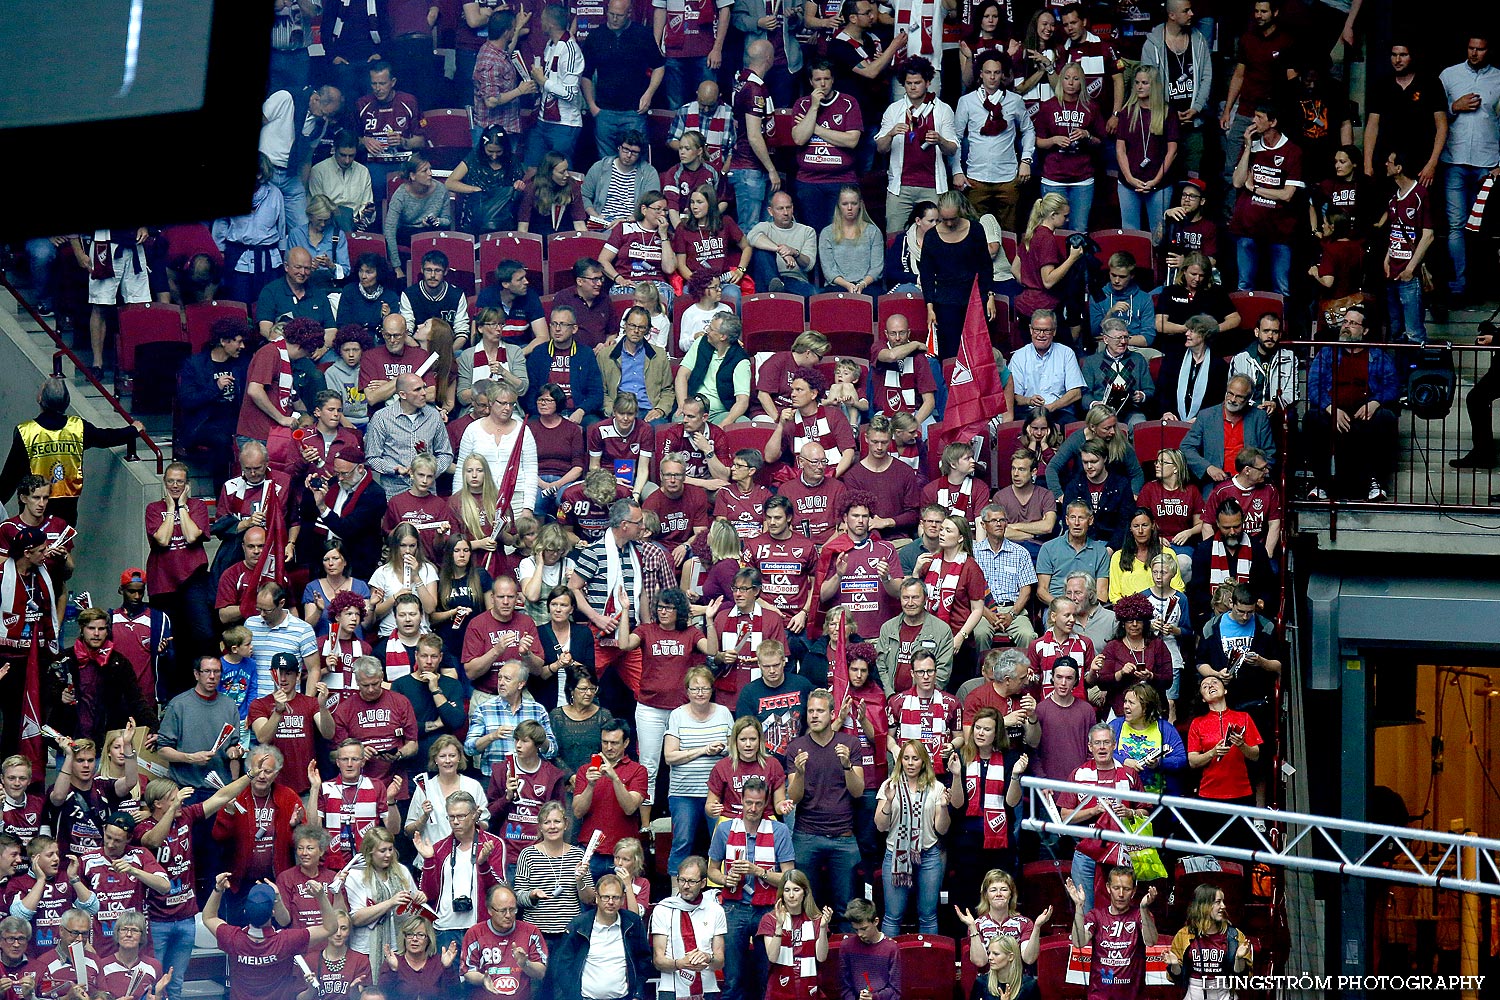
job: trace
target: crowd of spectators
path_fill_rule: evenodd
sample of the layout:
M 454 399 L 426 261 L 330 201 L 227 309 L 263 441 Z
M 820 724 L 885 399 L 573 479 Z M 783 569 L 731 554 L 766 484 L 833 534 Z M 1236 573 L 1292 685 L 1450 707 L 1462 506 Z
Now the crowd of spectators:
M 905 929 L 936 933 L 948 895 L 983 997 L 1026 997 L 1053 907 L 1028 917 L 1024 863 L 1049 856 L 1070 869 L 1055 929 L 1093 948 L 1097 995 L 1139 996 L 1162 905 L 1115 842 L 1022 836 L 1021 775 L 1259 805 L 1274 804 L 1286 435 L 1301 435 L 1309 496 L 1383 500 L 1392 469 L 1402 362 L 1375 334 L 1423 341 L 1425 311 L 1471 294 L 1462 233 L 1481 179 L 1500 172 L 1499 80 L 1482 34 L 1437 78 L 1440 50 L 1398 38 L 1377 54 L 1361 150 L 1329 51 L 1360 36 L 1359 6 L 1255 0 L 1206 18 L 1171 0 L 1153 27 L 1108 4 L 1022 11 L 1003 4 L 621 0 L 575 6 L 279 0 L 253 212 L 213 222 L 198 255 L 167 262 L 151 226 L 30 241 L 26 249 L 41 311 L 75 315 L 103 369 L 114 305 L 235 297 L 251 317 L 222 319 L 177 375 L 181 446 L 145 516 L 147 566 L 121 568 L 118 608 L 65 615 L 87 449 L 119 441 L 69 414 L 66 385 L 48 381 L 0 476 L 20 512 L 0 525 L 0 693 L 32 712 L 4 712 L 0 951 L 15 995 L 86 1000 L 82 977 L 117 998 L 181 997 L 199 921 L 228 954 L 233 998 L 439 997 L 464 981 L 477 995 L 636 998 L 654 977 L 658 995 L 812 997 L 836 929 L 844 1000 L 896 1000 L 902 993 L 892 940 Z M 808 329 L 787 350 L 758 355 L 739 310 L 745 293 L 919 292 L 927 329 L 893 311 L 856 359 Z M 502 260 L 469 293 L 445 252 L 405 256 L 414 232 L 606 233 L 545 307 L 524 263 Z M 975 288 L 1004 385 L 986 416 L 1022 427 L 1012 446 L 937 440 Z M 1177 886 L 1193 900 L 1168 962 L 1198 983 L 1254 960 L 1213 886 Z M 470 107 L 472 152 L 436 171 L 424 110 Z M 1076 823 L 1115 831 L 1138 817 L 1105 795 L 1058 797 Z M 1179 446 L 1139 460 L 1132 435 L 1147 420 L 1190 423 Z M 1098 254 L 1061 230 L 1146 230 L 1146 249 Z M 1338 339 L 1308 355 L 1280 346 L 1294 334 Z M 675 111 L 660 161 L 648 114 Z M 1280 293 L 1242 313 L 1225 289 Z M 379 233 L 385 252 L 349 253 L 355 232 Z M 212 478 L 214 506 L 193 495 L 194 474 Z M 452 39 L 451 77 L 433 46 Z M 1431 299 L 1428 264 L 1448 277 Z

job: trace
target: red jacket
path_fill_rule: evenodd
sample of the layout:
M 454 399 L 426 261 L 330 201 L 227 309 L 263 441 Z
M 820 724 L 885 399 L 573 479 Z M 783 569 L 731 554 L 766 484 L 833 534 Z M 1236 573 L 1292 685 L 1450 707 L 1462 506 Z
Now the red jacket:
M 493 887 L 505 883 L 507 852 L 505 842 L 495 835 L 483 830 L 475 830 L 475 846 L 482 854 L 488 846 L 488 851 L 482 863 L 478 863 L 473 894 L 473 901 L 476 923 L 483 923 L 488 920 L 487 900 Z M 442 891 L 442 881 L 449 858 L 455 848 L 452 834 L 433 845 L 433 856 L 423 860 L 418 888 L 426 895 L 429 905 L 435 910 Z M 455 894 L 462 897 L 470 886 L 455 886 Z
M 248 870 L 252 858 L 255 833 L 255 813 L 252 787 L 246 787 L 235 799 L 217 813 L 213 829 L 213 839 L 226 843 L 225 869 L 231 873 L 231 890 L 239 892 L 241 880 Z M 302 802 L 294 791 L 279 783 L 272 786 L 272 802 L 275 826 L 271 878 L 294 865 L 292 830 L 304 821 L 305 813 Z

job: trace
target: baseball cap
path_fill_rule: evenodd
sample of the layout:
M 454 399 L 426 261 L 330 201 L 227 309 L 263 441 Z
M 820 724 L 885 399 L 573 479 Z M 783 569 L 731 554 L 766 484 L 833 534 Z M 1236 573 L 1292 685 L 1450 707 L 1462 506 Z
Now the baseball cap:
M 300 672 L 303 665 L 294 654 L 287 652 L 277 652 L 272 656 L 270 668 L 272 672 L 283 671 Z
M 1182 183 L 1182 187 L 1192 187 L 1198 190 L 1202 194 L 1206 196 L 1207 190 L 1207 185 L 1202 179 L 1196 178 L 1187 178 Z
M 1075 671 L 1079 669 L 1079 664 L 1073 657 L 1065 655 L 1056 658 L 1053 662 L 1053 669 L 1062 666 L 1072 667 Z
M 145 575 L 143 570 L 139 568 L 130 568 L 123 571 L 121 575 L 120 582 L 121 587 L 135 584 L 145 584 Z
M 123 811 L 116 811 L 109 816 L 105 825 L 117 827 L 125 831 L 127 835 L 133 834 L 137 826 L 136 818 L 131 814 Z
M 40 527 L 26 526 L 19 531 L 11 543 L 11 552 L 18 553 L 47 543 L 47 535 Z
M 364 451 L 360 445 L 354 444 L 344 444 L 335 450 L 330 457 L 330 461 L 335 460 L 342 460 L 354 464 L 364 464 L 366 460 Z
M 261 927 L 269 923 L 272 917 L 276 895 L 273 889 L 263 883 L 258 883 L 251 887 L 246 897 L 242 912 L 246 925 L 252 927 Z

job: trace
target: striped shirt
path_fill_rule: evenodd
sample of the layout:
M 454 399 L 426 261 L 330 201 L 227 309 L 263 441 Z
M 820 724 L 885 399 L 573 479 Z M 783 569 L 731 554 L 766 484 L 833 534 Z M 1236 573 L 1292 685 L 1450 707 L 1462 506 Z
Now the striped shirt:
M 692 751 L 718 743 L 727 748 L 734 719 L 729 709 L 721 705 L 712 705 L 714 709 L 707 720 L 696 719 L 687 705 L 676 708 L 669 714 L 667 734 L 677 737 L 681 751 Z M 723 756 L 704 755 L 670 768 L 669 795 L 702 797 L 706 795 L 708 780 L 714 767 Z
M 571 844 L 561 857 L 554 858 L 546 854 L 535 844 L 520 852 L 515 878 L 514 890 L 526 920 L 546 934 L 559 934 L 565 932 L 569 923 L 581 910 L 577 889 L 578 885 L 577 867 L 584 859 L 583 849 Z M 551 898 L 532 902 L 532 890 L 543 890 L 551 893 Z
M 258 614 L 246 619 L 245 626 L 251 634 L 253 642 L 253 657 L 256 669 L 255 689 L 247 696 L 247 703 L 262 695 L 273 692 L 277 684 L 271 672 L 271 662 L 276 653 L 285 652 L 294 656 L 299 664 L 304 664 L 308 656 L 317 656 L 319 652 L 316 635 L 312 627 L 299 617 L 289 612 L 285 612 L 282 621 L 276 626 L 269 625 L 263 616 Z
M 605 543 L 603 537 L 582 549 L 576 556 L 575 572 L 587 582 L 586 597 L 589 605 L 602 615 L 608 601 L 607 580 L 607 563 Z M 627 594 L 634 594 L 636 586 L 634 565 L 629 555 L 634 548 L 638 553 L 640 547 L 632 542 L 621 546 L 619 556 L 621 562 L 622 584 Z M 631 613 L 633 625 L 640 622 L 640 608 L 632 601 Z M 643 593 L 640 604 L 648 609 L 651 605 Z M 641 570 L 646 571 L 646 559 L 641 559 Z

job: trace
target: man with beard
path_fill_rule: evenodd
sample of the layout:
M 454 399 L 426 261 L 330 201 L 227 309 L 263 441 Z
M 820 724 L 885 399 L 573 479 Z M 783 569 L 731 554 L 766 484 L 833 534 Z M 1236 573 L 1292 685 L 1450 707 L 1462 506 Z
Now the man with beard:
M 651 936 L 654 966 L 664 974 L 658 989 L 658 997 L 699 997 L 720 992 L 719 974 L 725 963 L 725 938 L 727 931 L 725 912 L 716 900 L 704 894 L 709 872 L 707 860 L 700 856 L 692 856 L 680 862 L 677 879 L 678 893 L 661 901 L 654 909 L 651 921 Z
M 1401 393 L 1401 382 L 1395 364 L 1385 351 L 1364 346 L 1367 315 L 1361 306 L 1352 306 L 1346 311 L 1339 332 L 1339 345 L 1322 348 L 1313 359 L 1308 376 L 1309 403 L 1304 421 L 1306 453 L 1311 456 L 1317 481 L 1309 499 L 1327 501 L 1330 489 L 1335 495 L 1358 497 L 1360 488 L 1369 484 L 1364 499 L 1372 502 L 1388 499 L 1382 481 L 1393 473 L 1397 447 L 1398 422 L 1392 407 Z M 1338 455 L 1339 484 L 1333 483 L 1330 465 L 1335 448 Z
M 1227 384 L 1223 403 L 1217 406 L 1205 407 L 1197 415 L 1181 447 L 1191 475 L 1198 482 L 1220 483 L 1230 478 L 1233 473 L 1227 470 L 1232 459 L 1248 446 L 1259 449 L 1273 465 L 1276 454 L 1275 436 L 1265 411 L 1249 405 L 1252 383 L 1246 375 L 1232 376 Z

